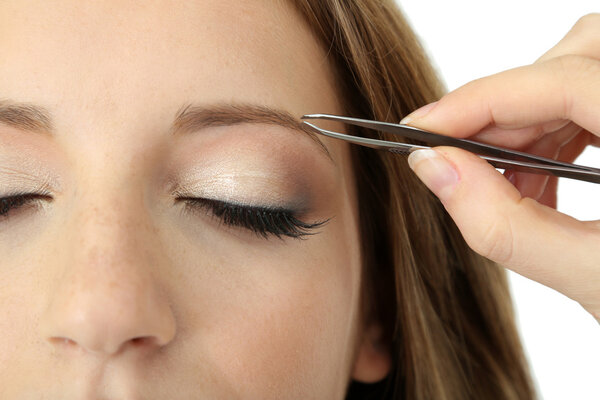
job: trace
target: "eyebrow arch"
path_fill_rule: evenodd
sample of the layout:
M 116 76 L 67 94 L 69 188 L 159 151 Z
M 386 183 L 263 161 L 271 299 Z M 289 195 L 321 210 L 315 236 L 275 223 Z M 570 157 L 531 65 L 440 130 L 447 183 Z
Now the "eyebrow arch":
M 37 105 L 26 103 L 21 103 L 0 99 L 0 124 L 13 127 L 20 130 L 53 135 L 53 125 L 50 113 L 43 107 Z
M 178 135 L 195 132 L 210 127 L 229 126 L 241 124 L 264 124 L 281 126 L 290 130 L 305 134 L 315 142 L 332 163 L 333 159 L 328 149 L 315 133 L 310 130 L 299 120 L 295 118 L 287 111 L 270 107 L 251 104 L 221 104 L 205 106 L 194 106 L 188 103 L 178 111 L 171 129 L 172 135 Z
M 187 104 L 181 107 L 176 114 L 170 129 L 171 135 L 189 134 L 209 127 L 228 126 L 248 123 L 276 125 L 305 134 L 315 142 L 332 163 L 333 159 L 328 149 L 315 133 L 304 126 L 301 121 L 295 118 L 287 111 L 270 107 L 243 103 L 245 104 L 221 104 L 205 106 L 195 106 L 191 104 Z M 29 103 L 0 99 L 0 124 L 13 127 L 20 130 L 34 132 L 51 136 L 54 135 L 54 123 L 50 112 L 44 107 Z

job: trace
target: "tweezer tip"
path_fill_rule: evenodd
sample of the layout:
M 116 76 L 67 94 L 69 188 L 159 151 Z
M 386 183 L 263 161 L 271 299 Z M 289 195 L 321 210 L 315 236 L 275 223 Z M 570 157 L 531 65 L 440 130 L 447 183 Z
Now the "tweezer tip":
M 306 114 L 301 117 L 301 119 L 316 119 L 321 118 L 327 115 L 325 114 Z
M 320 128 L 317 127 L 311 123 L 310 123 L 306 121 L 302 121 L 302 125 L 304 126 L 308 126 L 313 129 L 320 131 Z

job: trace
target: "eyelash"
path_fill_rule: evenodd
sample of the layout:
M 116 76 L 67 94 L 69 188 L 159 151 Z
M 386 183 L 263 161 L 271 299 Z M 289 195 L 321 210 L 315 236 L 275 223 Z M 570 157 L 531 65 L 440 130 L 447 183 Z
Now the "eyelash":
M 16 194 L 1 198 L 0 199 L 0 219 L 8 218 L 10 211 L 22 208 L 27 205 L 33 205 L 41 200 L 47 199 L 50 197 L 45 194 L 29 193 L 23 193 L 21 194 Z
M 297 239 L 302 239 L 306 236 L 316 233 L 311 231 L 325 224 L 329 219 L 312 223 L 307 223 L 300 220 L 294 216 L 294 211 L 278 207 L 260 206 L 252 206 L 230 203 L 218 200 L 202 198 L 186 197 L 179 199 L 184 201 L 187 209 L 195 213 L 198 209 L 202 209 L 211 213 L 222 221 L 225 225 L 245 228 L 266 239 L 272 234 L 280 239 L 285 236 Z
M 305 236 L 314 234 L 313 230 L 327 223 L 329 219 L 312 223 L 306 223 L 295 217 L 292 210 L 277 207 L 257 206 L 252 206 L 230 203 L 218 200 L 192 197 L 178 198 L 185 202 L 186 209 L 195 212 L 202 209 L 211 213 L 222 221 L 225 225 L 243 228 L 247 229 L 266 239 L 272 234 L 280 239 L 284 236 L 302 240 Z M 29 193 L 23 193 L 0 198 L 0 219 L 9 218 L 10 211 L 16 210 L 50 197 L 45 194 Z

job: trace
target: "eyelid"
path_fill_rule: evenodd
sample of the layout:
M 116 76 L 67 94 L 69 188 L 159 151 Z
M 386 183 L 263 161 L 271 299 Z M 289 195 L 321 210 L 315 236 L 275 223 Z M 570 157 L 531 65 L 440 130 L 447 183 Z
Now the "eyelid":
M 20 214 L 32 208 L 38 210 L 43 207 L 42 206 L 41 200 L 52 201 L 53 198 L 43 193 L 19 192 L 0 196 L 0 222 L 14 218 L 13 214 L 17 213 Z
M 220 200 L 192 197 L 178 198 L 186 203 L 186 208 L 196 211 L 200 208 L 210 212 L 214 217 L 219 218 L 226 226 L 233 226 L 249 230 L 266 239 L 272 234 L 280 239 L 284 236 L 291 237 L 295 239 L 304 239 L 304 236 L 311 235 L 318 232 L 310 232 L 326 223 L 330 220 L 307 223 L 296 218 L 295 213 L 291 210 L 283 208 L 270 206 L 265 206 L 243 205 L 239 203 L 231 203 Z
M 196 199 L 204 199 L 218 201 L 234 206 L 258 209 L 268 209 L 274 211 L 287 211 L 296 215 L 304 215 L 310 210 L 310 203 L 306 194 L 287 196 L 278 193 L 272 187 L 261 189 L 255 189 L 250 196 L 258 198 L 257 200 L 242 199 L 241 197 L 245 197 L 237 187 L 239 176 L 238 179 L 231 179 L 236 184 L 228 185 L 219 180 L 202 179 L 202 184 L 196 185 L 186 185 L 175 182 L 169 192 L 176 199 L 181 199 L 185 198 Z M 244 194 L 250 190 L 243 190 Z
M 181 200 L 194 200 L 202 201 L 220 203 L 228 206 L 244 208 L 259 211 L 286 212 L 296 214 L 301 212 L 291 207 L 285 207 L 276 205 L 264 204 L 255 204 L 243 202 L 232 200 L 225 200 L 221 199 L 211 198 L 200 196 L 183 196 L 178 199 Z

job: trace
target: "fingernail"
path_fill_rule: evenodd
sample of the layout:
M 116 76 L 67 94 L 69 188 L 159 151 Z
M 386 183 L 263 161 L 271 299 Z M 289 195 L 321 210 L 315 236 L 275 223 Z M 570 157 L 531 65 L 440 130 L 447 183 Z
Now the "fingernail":
M 400 124 L 409 124 L 413 121 L 417 119 L 422 118 L 426 115 L 437 105 L 438 101 L 437 101 L 430 103 L 414 111 L 405 117 L 400 121 Z
M 450 195 L 455 185 L 459 180 L 459 176 L 457 172 L 450 162 L 438 152 L 432 149 L 424 149 L 411 152 L 408 158 L 408 162 L 410 167 L 429 189 L 442 201 Z

